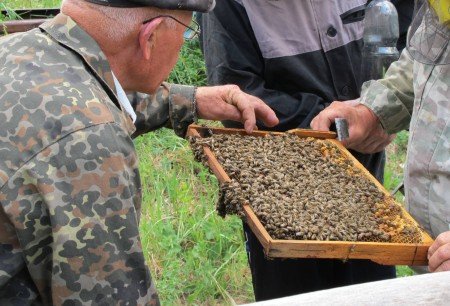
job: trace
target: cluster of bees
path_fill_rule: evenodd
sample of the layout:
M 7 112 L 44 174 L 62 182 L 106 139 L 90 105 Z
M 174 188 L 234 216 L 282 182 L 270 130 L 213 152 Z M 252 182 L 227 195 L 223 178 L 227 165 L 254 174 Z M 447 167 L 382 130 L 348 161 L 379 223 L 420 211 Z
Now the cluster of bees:
M 419 229 L 409 220 L 405 218 L 399 205 L 390 197 L 381 192 L 373 182 L 347 158 L 341 152 L 331 141 L 303 138 L 293 135 L 268 135 L 264 137 L 243 136 L 232 134 L 215 134 L 205 138 L 190 138 L 191 146 L 197 159 L 204 161 L 203 145 L 209 146 L 232 181 L 221 184 L 218 208 L 219 215 L 234 214 L 243 215 L 242 204 L 249 204 L 271 237 L 277 239 L 348 241 L 408 242 L 420 243 L 422 237 Z

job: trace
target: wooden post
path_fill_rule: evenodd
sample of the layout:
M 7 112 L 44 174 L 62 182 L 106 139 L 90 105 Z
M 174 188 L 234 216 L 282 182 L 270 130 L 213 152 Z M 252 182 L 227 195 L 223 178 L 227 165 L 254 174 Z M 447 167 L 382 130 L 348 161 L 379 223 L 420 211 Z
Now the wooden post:
M 37 27 L 47 20 L 48 19 L 33 19 L 29 20 L 22 20 L 6 21 L 2 23 L 0 23 L 0 34 L 6 33 L 9 34 L 20 32 L 24 32 L 32 29 Z

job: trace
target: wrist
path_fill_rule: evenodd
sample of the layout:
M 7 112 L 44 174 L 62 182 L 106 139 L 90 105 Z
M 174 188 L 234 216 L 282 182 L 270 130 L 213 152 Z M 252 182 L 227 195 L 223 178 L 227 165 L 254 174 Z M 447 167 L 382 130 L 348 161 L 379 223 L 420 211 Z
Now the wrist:
M 365 120 L 368 125 L 371 126 L 377 126 L 381 124 L 379 119 L 378 117 L 370 108 L 363 104 L 359 104 L 355 106 L 355 107 L 363 120 Z
M 198 115 L 197 98 L 197 91 L 198 87 L 195 86 L 194 88 L 192 102 L 192 114 L 193 120 L 196 124 L 198 120 Z

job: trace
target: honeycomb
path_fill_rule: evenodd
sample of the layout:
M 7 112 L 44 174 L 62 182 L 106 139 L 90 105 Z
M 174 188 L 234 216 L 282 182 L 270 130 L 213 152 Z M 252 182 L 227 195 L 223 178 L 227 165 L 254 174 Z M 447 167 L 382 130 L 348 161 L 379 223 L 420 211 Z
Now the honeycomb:
M 420 243 L 422 239 L 421 231 L 411 220 L 406 217 L 400 205 L 390 196 L 383 193 L 332 141 L 309 138 L 302 138 L 289 134 L 273 136 L 269 134 L 265 137 L 244 136 L 232 134 L 214 134 L 206 138 L 189 138 L 196 159 L 204 161 L 203 145 L 209 146 L 232 181 L 221 184 L 219 200 L 217 206 L 218 213 L 222 216 L 233 214 L 243 217 L 242 204 L 249 203 L 256 215 L 272 238 L 292 240 L 359 241 L 405 243 Z

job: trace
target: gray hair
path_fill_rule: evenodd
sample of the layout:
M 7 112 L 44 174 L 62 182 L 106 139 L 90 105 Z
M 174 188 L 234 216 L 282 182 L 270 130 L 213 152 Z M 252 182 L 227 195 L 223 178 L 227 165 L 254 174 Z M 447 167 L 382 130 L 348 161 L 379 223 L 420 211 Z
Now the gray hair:
M 101 13 L 102 17 L 101 17 L 95 21 L 101 29 L 105 30 L 104 32 L 108 39 L 119 41 L 124 39 L 129 36 L 132 32 L 136 31 L 144 21 L 162 14 L 160 9 L 151 7 L 129 8 L 122 8 L 99 5 L 84 1 L 85 0 L 63 0 L 61 8 L 63 12 L 68 5 L 73 5 L 80 9 L 84 10 L 87 8 Z M 169 18 L 165 18 L 166 24 L 171 28 L 175 28 L 176 22 Z

